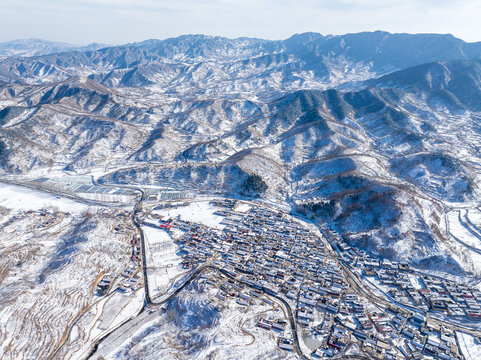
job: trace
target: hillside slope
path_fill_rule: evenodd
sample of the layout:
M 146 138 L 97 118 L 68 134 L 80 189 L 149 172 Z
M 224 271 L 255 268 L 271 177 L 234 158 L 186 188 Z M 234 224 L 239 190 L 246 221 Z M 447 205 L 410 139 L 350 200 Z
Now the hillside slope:
M 480 198 L 481 140 L 481 44 L 469 44 L 448 35 L 412 35 L 375 32 L 332 36 L 309 33 L 297 35 L 281 42 L 256 39 L 233 39 L 195 35 L 163 40 L 154 40 L 89 51 L 73 51 L 26 58 L 14 57 L 0 62 L 0 165 L 2 176 L 35 177 L 64 172 L 83 174 L 103 172 L 102 181 L 166 186 L 198 193 L 240 197 L 258 197 L 288 205 L 297 213 L 313 219 L 339 233 L 346 242 L 384 257 L 411 262 L 415 266 L 479 274 L 481 266 L 450 237 L 446 215 L 453 207 L 477 207 Z

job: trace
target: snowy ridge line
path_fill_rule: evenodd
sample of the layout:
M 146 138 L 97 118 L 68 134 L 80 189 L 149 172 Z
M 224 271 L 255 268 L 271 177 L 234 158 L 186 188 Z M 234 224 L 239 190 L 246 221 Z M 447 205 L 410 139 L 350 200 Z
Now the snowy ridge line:
M 29 185 L 37 191 L 61 196 L 60 203 L 75 202 L 88 217 L 97 212 L 121 219 L 141 241 L 141 260 L 135 276 L 143 276 L 145 292 L 136 292 L 136 307 L 111 324 L 109 315 L 101 318 L 112 327 L 139 310 L 144 296 L 147 310 L 151 301 L 158 303 L 182 284 L 186 276 L 175 282 L 150 262 L 149 228 L 140 227 L 147 209 L 156 194 L 147 187 L 191 189 L 189 202 L 205 195 L 243 197 L 245 180 L 256 174 L 262 189 L 244 197 L 258 197 L 310 217 L 317 227 L 325 222 L 331 231 L 333 263 L 342 261 L 334 250 L 338 239 L 357 249 L 368 250 L 370 255 L 408 264 L 451 277 L 466 276 L 472 283 L 481 272 L 481 218 L 473 206 L 479 206 L 480 131 L 481 45 L 467 45 L 451 37 L 426 35 L 419 37 L 376 32 L 329 37 L 304 33 L 279 42 L 188 36 L 166 41 L 151 41 L 90 52 L 1 61 L 0 68 L 0 91 L 0 169 L 4 177 L 27 182 L 18 193 L 17 209 L 29 207 Z M 38 300 L 25 320 L 51 323 L 43 334 L 26 325 L 13 356 L 44 357 L 54 350 L 60 341 L 51 341 L 47 351 L 43 345 L 74 321 L 78 310 L 62 324 L 57 308 L 43 298 Z M 133 193 L 121 211 L 103 193 L 110 189 L 90 188 L 95 195 L 67 193 L 74 188 L 31 180 L 56 173 L 82 176 L 94 174 L 108 183 L 123 182 L 109 187 L 146 187 Z M 397 307 L 396 301 L 370 286 L 352 263 L 337 269 L 360 297 L 373 298 L 373 305 Z M 62 352 L 78 346 L 85 337 L 82 328 L 89 316 L 82 317 Z M 98 329 L 76 353 L 85 356 L 93 342 L 107 330 Z M 94 240 L 109 244 L 112 228 L 106 229 Z M 114 257 L 95 256 L 118 273 Z M 39 202 L 41 209 L 55 209 L 57 201 Z M 72 306 L 79 307 L 78 294 L 69 292 L 64 295 L 73 297 Z M 77 269 L 78 275 L 88 262 L 82 257 Z M 69 302 L 60 300 L 57 305 L 67 311 Z M 13 326 L 17 331 L 22 321 L 14 317 Z M 25 228 L 13 227 L 21 239 Z M 457 213 L 465 205 L 473 212 Z M 396 48 L 397 57 L 388 56 Z M 17 292 L 8 290 L 13 299 Z

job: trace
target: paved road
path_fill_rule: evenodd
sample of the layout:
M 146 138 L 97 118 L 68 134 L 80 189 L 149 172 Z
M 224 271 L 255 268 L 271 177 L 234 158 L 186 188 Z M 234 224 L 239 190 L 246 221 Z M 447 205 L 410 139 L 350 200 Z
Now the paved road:
M 101 359 L 102 358 L 119 348 L 121 344 L 127 340 L 146 323 L 152 318 L 158 318 L 162 311 L 160 307 L 176 296 L 187 286 L 203 272 L 209 269 L 213 269 L 215 268 L 209 265 L 205 265 L 198 268 L 174 291 L 171 293 L 161 301 L 157 302 L 151 302 L 148 308 L 144 305 L 143 311 L 135 318 L 127 320 L 117 328 L 105 335 L 95 343 L 92 350 L 87 358 Z
M 146 304 L 151 304 L 150 292 L 149 287 L 147 271 L 147 265 L 145 245 L 145 238 L 144 233 L 141 227 L 141 225 L 136 216 L 136 211 L 140 210 L 142 202 L 145 197 L 145 192 L 141 189 L 141 196 L 139 200 L 134 209 L 132 220 L 134 225 L 138 230 L 140 235 L 140 239 L 142 264 L 142 268 L 144 284 L 144 295 Z
M 94 344 L 92 350 L 87 358 L 89 359 L 95 357 L 98 359 L 108 354 L 116 349 L 147 321 L 152 316 L 158 316 L 160 310 L 158 308 L 176 296 L 205 270 L 215 270 L 232 279 L 236 278 L 223 269 L 210 265 L 203 265 L 198 268 L 173 292 L 161 301 L 151 301 L 149 289 L 146 259 L 145 240 L 141 226 L 136 216 L 138 211 L 142 206 L 142 202 L 145 198 L 145 192 L 141 189 L 125 185 L 114 185 L 117 187 L 127 188 L 135 191 L 139 191 L 141 195 L 134 207 L 132 217 L 132 221 L 134 225 L 139 231 L 141 241 L 142 263 L 142 270 L 144 278 L 145 302 L 144 307 L 136 317 L 129 319 L 105 335 Z M 310 358 L 303 354 L 299 342 L 296 322 L 290 305 L 281 297 L 276 295 L 268 294 L 270 296 L 278 300 L 286 309 L 293 337 L 294 346 L 294 350 L 301 359 L 306 360 Z M 36 187 L 31 184 L 16 183 L 15 181 L 8 181 L 11 183 L 31 187 L 44 192 L 44 188 Z M 55 358 L 68 340 L 68 335 L 65 340 L 51 357 L 51 359 Z M 354 355 L 343 357 L 349 359 L 369 359 L 365 357 Z M 93 204 L 98 203 L 71 196 L 76 200 Z M 105 186 L 109 187 L 109 185 L 99 183 L 92 177 L 92 182 L 98 186 Z M 246 286 L 258 290 L 248 283 L 241 281 Z M 146 312 L 146 305 L 152 309 Z M 68 330 L 69 335 L 75 323 Z
M 151 304 L 150 292 L 149 289 L 147 271 L 146 255 L 145 244 L 145 238 L 139 221 L 136 216 L 138 211 L 140 211 L 142 207 L 142 203 L 145 199 L 145 192 L 143 189 L 126 185 L 114 185 L 99 183 L 92 175 L 92 181 L 93 185 L 99 186 L 110 187 L 112 186 L 124 188 L 139 192 L 141 195 L 135 205 L 133 209 L 132 216 L 132 220 L 133 224 L 139 231 L 141 247 L 142 261 L 141 265 L 142 269 L 144 284 L 144 295 L 146 304 Z
M 88 359 L 94 358 L 99 359 L 115 350 L 146 322 L 150 316 L 158 316 L 159 312 L 158 307 L 164 304 L 176 296 L 203 272 L 209 270 L 217 271 L 228 277 L 237 281 L 252 289 L 259 290 L 250 284 L 236 278 L 224 269 L 211 265 L 203 265 L 198 268 L 174 291 L 167 297 L 159 302 L 151 302 L 153 309 L 158 311 L 149 312 L 143 311 L 137 318 L 127 321 L 114 331 L 100 339 L 95 345 L 93 351 L 89 354 Z M 303 353 L 300 346 L 299 341 L 296 321 L 291 307 L 287 301 L 278 295 L 267 294 L 280 302 L 286 310 L 293 337 L 294 346 L 294 350 L 301 359 L 306 360 L 311 359 Z M 360 355 L 349 355 L 343 357 L 346 359 L 353 359 L 368 360 L 368 358 Z
M 136 203 L 133 209 L 132 218 L 133 223 L 139 230 L 141 238 L 142 250 L 142 259 L 145 260 L 145 248 L 143 238 L 143 233 L 138 222 L 136 218 L 136 212 L 141 206 L 142 201 L 145 199 L 145 194 L 143 190 L 132 187 L 128 187 L 133 190 L 138 191 L 142 194 L 139 199 Z M 84 311 L 66 330 L 67 331 L 67 335 L 55 351 L 48 359 L 51 360 L 55 359 L 60 353 L 63 348 L 68 341 L 72 330 L 75 325 L 81 320 L 83 316 L 88 311 Z M 146 300 L 150 299 L 148 291 L 148 280 L 146 274 L 145 266 L 143 267 L 144 277 L 144 285 L 146 290 L 145 292 Z M 109 185 L 100 184 L 92 176 L 92 181 L 93 185 L 100 186 L 105 186 L 109 187 Z M 30 187 L 42 191 L 43 188 L 37 188 L 33 186 L 28 186 Z M 92 304 L 89 308 L 97 304 L 101 299 Z M 73 199 L 78 200 L 86 200 L 79 198 L 73 197 Z M 111 295 L 115 289 L 108 294 Z M 142 308 L 141 313 L 144 312 Z M 63 193 L 62 196 L 66 196 Z M 88 200 L 87 203 L 91 203 Z
M 354 273 L 349 265 L 338 260 L 338 262 L 343 270 L 345 277 L 351 284 L 354 290 L 360 295 L 366 298 L 373 303 L 383 308 L 390 309 L 394 311 L 409 314 L 413 312 L 413 310 L 409 310 L 404 306 L 395 303 L 379 297 L 374 294 L 368 289 L 364 285 L 357 275 Z M 479 338 L 481 335 L 481 330 L 442 320 L 437 318 L 430 317 L 428 312 L 429 322 L 433 322 L 456 331 L 463 332 Z M 333 257 L 337 259 L 337 257 L 333 255 L 335 246 L 333 241 L 326 232 L 321 229 L 322 233 L 328 241 L 333 249 L 328 249 Z M 419 312 L 425 313 L 425 312 L 419 309 Z
M 164 304 L 171 299 L 176 296 L 200 274 L 207 269 L 216 270 L 233 279 L 234 277 L 224 270 L 211 265 L 205 265 L 200 267 L 191 274 L 186 281 L 167 297 L 161 301 L 156 302 L 151 300 L 149 289 L 146 259 L 145 240 L 141 226 L 136 216 L 138 211 L 142 206 L 142 202 L 145 198 L 145 192 L 141 189 L 126 185 L 114 185 L 116 186 L 130 189 L 142 193 L 133 210 L 132 219 L 133 224 L 139 231 L 141 241 L 142 263 L 142 270 L 144 278 L 145 303 L 143 308 L 139 315 L 126 321 L 117 328 L 107 334 L 96 342 L 93 349 L 88 358 L 95 356 L 99 357 L 110 352 L 125 341 L 132 333 L 134 330 L 139 328 L 156 311 L 145 311 L 145 305 L 156 308 Z M 339 262 L 344 271 L 346 279 L 348 279 L 355 291 L 371 300 L 375 304 L 401 312 L 407 312 L 406 308 L 378 297 L 369 290 L 365 288 L 361 281 L 355 273 L 351 271 L 350 266 Z M 301 359 L 309 359 L 303 354 L 299 344 L 296 322 L 290 306 L 282 297 L 268 294 L 281 302 L 286 309 L 290 324 L 294 342 L 294 350 Z M 460 325 L 455 325 L 439 319 L 432 318 L 429 320 L 455 330 L 467 333 L 477 337 L 481 337 L 481 331 L 476 330 Z M 349 355 L 342 357 L 346 359 L 369 359 L 360 355 Z M 330 244 L 334 247 L 333 242 L 325 232 L 321 231 Z M 93 180 L 94 184 L 100 186 L 110 186 L 105 184 L 101 184 Z M 60 349 L 65 343 L 65 341 L 57 350 L 54 355 L 58 354 Z M 250 284 L 240 281 L 247 286 L 253 288 Z M 37 188 L 35 189 L 45 191 L 44 189 Z M 17 183 L 19 185 L 26 185 Z

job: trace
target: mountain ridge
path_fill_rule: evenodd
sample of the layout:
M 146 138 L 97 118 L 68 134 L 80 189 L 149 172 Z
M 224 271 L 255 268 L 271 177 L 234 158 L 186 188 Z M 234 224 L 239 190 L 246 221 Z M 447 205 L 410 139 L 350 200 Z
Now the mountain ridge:
M 106 44 L 92 43 L 84 46 L 76 45 L 68 43 L 52 41 L 35 38 L 29 38 L 27 39 L 20 39 L 3 42 L 0 42 L 0 59 L 11 57 L 25 57 L 38 56 L 70 51 L 82 51 L 95 50 L 107 46 Z
M 207 68 L 210 62 L 225 63 L 223 71 L 229 74 L 233 71 L 227 67 L 234 61 L 249 61 L 254 64 L 264 57 L 281 56 L 280 69 L 292 73 L 294 68 L 302 72 L 313 73 L 315 81 L 327 83 L 338 73 L 340 69 L 333 69 L 333 63 L 344 63 L 342 71 L 355 71 L 360 69 L 375 76 L 386 74 L 400 69 L 434 61 L 443 61 L 459 59 L 467 60 L 481 57 L 481 43 L 467 43 L 450 35 L 424 34 L 393 34 L 379 31 L 331 36 L 325 36 L 313 33 L 297 34 L 285 40 L 267 40 L 248 38 L 232 39 L 202 35 L 188 35 L 162 40 L 153 39 L 142 42 L 106 47 L 96 50 L 65 52 L 18 59 L 11 58 L 0 61 L 0 70 L 1 80 L 9 82 L 35 81 L 47 73 L 58 79 L 67 77 L 69 66 L 82 66 L 87 77 L 100 73 L 109 73 L 128 69 L 140 74 L 139 66 L 152 69 L 154 78 L 159 71 L 152 66 L 167 65 L 179 68 L 201 64 Z M 139 86 L 152 85 L 152 81 L 147 77 L 146 81 L 140 81 Z
M 5 176 L 36 176 L 55 170 L 87 174 L 93 168 L 106 170 L 102 181 L 128 184 L 163 185 L 204 194 L 240 197 L 255 196 L 282 203 L 339 233 L 345 241 L 379 256 L 425 266 L 438 262 L 455 272 L 481 274 L 481 269 L 470 254 L 462 252 L 447 230 L 446 212 L 457 204 L 472 206 L 480 203 L 481 137 L 481 65 L 478 55 L 481 43 L 468 44 L 450 35 L 416 35 L 376 32 L 332 36 L 310 33 L 296 35 L 281 41 L 194 36 L 156 40 L 86 51 L 76 51 L 25 58 L 10 58 L 0 63 L 0 149 L 2 156 L 0 167 Z M 248 179 L 261 177 L 259 192 L 241 191 Z M 407 47 L 411 52 L 398 56 Z

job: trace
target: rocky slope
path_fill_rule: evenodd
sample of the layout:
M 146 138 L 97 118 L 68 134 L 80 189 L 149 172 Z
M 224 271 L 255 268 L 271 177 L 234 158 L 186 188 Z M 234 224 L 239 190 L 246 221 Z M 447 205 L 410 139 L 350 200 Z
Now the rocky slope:
M 259 197 L 289 204 L 293 210 L 327 225 L 341 234 L 345 241 L 385 257 L 407 261 L 421 267 L 440 267 L 453 272 L 479 272 L 481 268 L 455 246 L 446 229 L 445 213 L 454 206 L 476 206 L 479 202 L 481 90 L 481 43 L 467 43 L 448 35 L 413 35 L 376 32 L 331 36 L 310 33 L 297 35 L 283 41 L 192 36 L 130 44 L 91 51 L 73 51 L 26 58 L 12 57 L 0 62 L 0 165 L 3 175 L 37 176 L 55 169 L 88 174 L 93 167 L 105 169 L 104 182 L 158 184 L 200 192 L 236 196 Z

